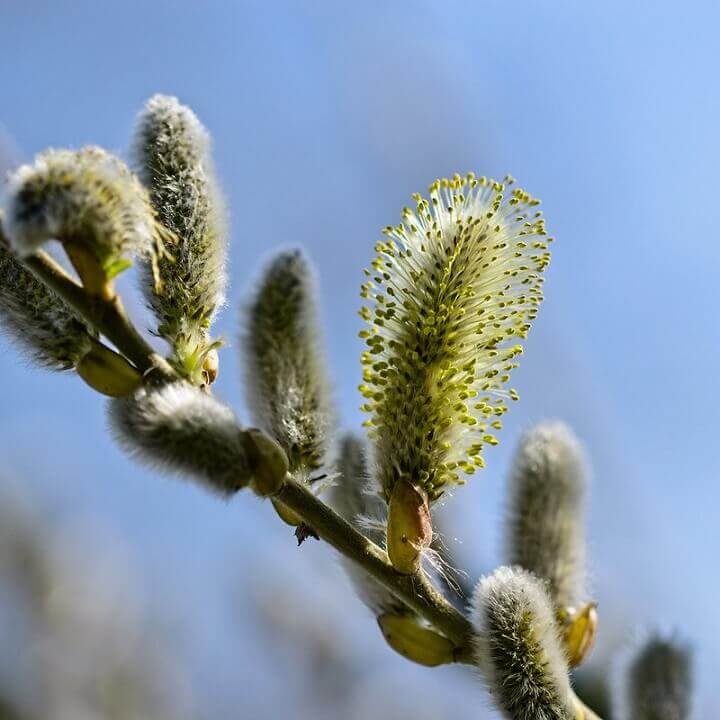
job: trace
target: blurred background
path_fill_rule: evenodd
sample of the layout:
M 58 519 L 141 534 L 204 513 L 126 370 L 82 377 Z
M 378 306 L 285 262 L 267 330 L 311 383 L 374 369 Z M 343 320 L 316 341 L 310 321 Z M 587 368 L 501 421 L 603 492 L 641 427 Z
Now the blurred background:
M 601 710 L 612 658 L 643 626 L 677 627 L 696 647 L 699 718 L 720 713 L 715 678 L 720 667 L 717 559 L 720 450 L 717 435 L 719 325 L 715 301 L 720 251 L 712 219 L 720 161 L 717 35 L 720 5 L 713 2 L 470 2 L 256 2 L 0 0 L 0 131 L 3 173 L 46 147 L 98 144 L 126 155 L 135 114 L 155 92 L 174 94 L 193 108 L 214 136 L 217 169 L 224 185 L 232 220 L 229 302 L 217 326 L 226 339 L 216 393 L 245 413 L 237 339 L 242 307 L 267 255 L 282 246 L 304 245 L 317 267 L 325 338 L 343 429 L 359 429 L 359 285 L 382 226 L 397 222 L 410 194 L 455 171 L 514 177 L 541 199 L 555 243 L 543 307 L 514 380 L 520 393 L 484 471 L 450 501 L 441 516 L 450 548 L 472 582 L 501 562 L 503 506 L 508 459 L 521 433 L 538 420 L 555 417 L 569 422 L 584 443 L 594 472 L 588 518 L 593 597 L 599 601 L 600 632 L 592 660 L 580 680 Z M 495 718 L 478 678 L 465 668 L 425 669 L 408 663 L 385 646 L 372 617 L 355 599 L 332 551 L 311 540 L 298 549 L 291 531 L 249 493 L 224 504 L 189 484 L 148 472 L 127 460 L 107 435 L 103 401 L 76 378 L 30 369 L 4 340 L 0 346 L 0 718 L 58 720 L 109 718 L 406 719 Z M 125 278 L 133 315 L 143 324 L 143 307 Z

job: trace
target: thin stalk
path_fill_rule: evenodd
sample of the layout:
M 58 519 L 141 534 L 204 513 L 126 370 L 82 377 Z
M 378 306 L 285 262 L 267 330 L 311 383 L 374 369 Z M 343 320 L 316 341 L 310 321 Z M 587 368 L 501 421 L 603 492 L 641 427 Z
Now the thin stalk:
M 385 551 L 368 539 L 309 491 L 306 486 L 289 478 L 274 498 L 293 511 L 324 540 L 345 556 L 357 564 L 384 587 L 450 639 L 457 646 L 456 661 L 470 665 L 477 665 L 472 650 L 474 630 L 472 624 L 431 583 L 422 569 L 413 575 L 401 575 L 392 566 Z M 163 358 L 159 356 L 133 325 L 126 313 L 121 300 L 117 295 L 109 299 L 91 295 L 48 255 L 41 251 L 25 259 L 25 266 L 60 296 L 83 318 L 103 335 L 147 377 L 151 373 L 161 381 L 176 379 L 177 375 Z M 574 696 L 576 711 L 574 720 L 602 720 Z
M 429 581 L 422 570 L 412 575 L 399 574 L 392 566 L 385 551 L 372 542 L 309 491 L 307 487 L 289 478 L 274 498 L 300 516 L 319 536 L 361 567 L 395 596 L 430 622 L 460 648 L 468 645 L 468 640 L 472 637 L 473 629 L 469 620 L 459 613 Z
M 103 335 L 129 360 L 144 374 L 152 372 L 166 379 L 174 378 L 174 374 L 167 362 L 156 352 L 136 329 L 128 317 L 120 297 L 116 295 L 108 299 L 98 295 L 91 295 L 67 273 L 57 262 L 44 252 L 40 251 L 25 259 L 24 263 L 31 272 L 59 295 L 84 319 L 94 327 Z

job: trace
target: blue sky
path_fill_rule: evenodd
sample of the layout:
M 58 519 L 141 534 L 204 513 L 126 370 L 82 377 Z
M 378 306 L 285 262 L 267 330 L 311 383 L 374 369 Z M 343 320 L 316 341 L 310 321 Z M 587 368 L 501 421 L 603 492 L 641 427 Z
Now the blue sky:
M 717 518 L 720 445 L 716 442 L 720 336 L 715 299 L 720 251 L 714 224 L 720 160 L 716 3 L 524 2 L 164 2 L 15 2 L 0 0 L 0 124 L 23 161 L 48 146 L 100 145 L 125 153 L 135 114 L 153 92 L 174 94 L 193 107 L 214 136 L 216 161 L 231 211 L 231 293 L 218 327 L 227 340 L 217 392 L 243 412 L 238 333 L 240 310 L 264 261 L 277 247 L 304 246 L 317 266 L 325 340 L 344 428 L 358 427 L 359 285 L 381 227 L 397 221 L 410 196 L 439 176 L 470 170 L 499 177 L 509 172 L 543 201 L 548 224 L 556 239 L 544 304 L 515 380 L 523 400 L 514 406 L 486 471 L 457 493 L 448 509 L 463 560 L 476 574 L 499 563 L 504 472 L 519 433 L 538 420 L 555 416 L 570 423 L 587 446 L 594 472 L 589 525 L 594 590 L 607 623 L 598 648 L 598 661 L 644 623 L 680 626 L 698 645 L 705 711 L 716 707 L 710 694 L 720 655 L 712 639 L 720 634 L 713 569 L 720 540 Z M 0 445 L 6 481 L 22 487 L 65 517 L 92 516 L 112 528 L 136 557 L 150 604 L 169 596 L 196 649 L 200 700 L 261 711 L 273 691 L 264 660 L 246 661 L 262 644 L 249 616 L 250 588 L 264 567 L 290 574 L 309 598 L 307 612 L 314 612 L 319 583 L 340 607 L 352 602 L 329 553 L 312 546 L 298 553 L 269 510 L 247 495 L 226 505 L 185 484 L 154 476 L 126 460 L 107 435 L 102 401 L 74 378 L 51 376 L 24 366 L 5 342 L 0 357 L 4 393 L 0 411 Z M 362 648 L 391 672 L 444 692 L 455 679 L 401 666 L 367 630 L 373 621 L 356 612 Z M 241 621 L 227 630 L 227 576 L 237 573 Z M 255 679 L 253 692 L 241 695 L 230 666 Z

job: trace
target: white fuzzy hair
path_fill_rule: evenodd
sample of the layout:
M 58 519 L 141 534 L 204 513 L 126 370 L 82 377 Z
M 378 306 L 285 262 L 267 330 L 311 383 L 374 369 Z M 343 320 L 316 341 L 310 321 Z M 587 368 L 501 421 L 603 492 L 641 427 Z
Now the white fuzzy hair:
M 223 494 L 230 494 L 244 487 L 251 480 L 248 461 L 242 440 L 242 430 L 231 410 L 207 393 L 184 382 L 180 382 L 150 389 L 143 388 L 128 399 L 111 400 L 109 414 L 112 427 L 119 442 L 133 454 L 143 461 L 162 470 L 186 474 L 201 483 Z
M 489 689 L 505 716 L 514 720 L 566 720 L 573 717 L 573 702 L 566 661 L 558 631 L 552 604 L 543 582 L 530 573 L 520 568 L 503 567 L 479 581 L 473 600 L 472 619 L 476 631 L 475 642 L 476 661 L 486 677 Z

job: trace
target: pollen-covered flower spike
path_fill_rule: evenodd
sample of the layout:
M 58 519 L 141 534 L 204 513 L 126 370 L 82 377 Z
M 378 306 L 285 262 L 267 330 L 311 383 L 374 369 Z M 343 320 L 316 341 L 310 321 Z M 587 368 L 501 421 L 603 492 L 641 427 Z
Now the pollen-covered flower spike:
M 513 720 L 569 720 L 575 716 L 575 708 L 565 659 L 554 616 L 554 609 L 543 582 L 523 569 L 503 567 L 490 576 L 482 578 L 474 594 L 472 618 L 476 633 L 475 642 L 476 661 L 487 677 L 488 686 L 504 716 Z
M 535 198 L 514 187 L 511 177 L 504 184 L 471 175 L 436 181 L 430 188 L 430 201 L 415 194 L 416 210 L 405 208 L 401 225 L 385 228 L 386 240 L 376 245 L 377 255 L 361 293 L 370 303 L 360 311 L 369 326 L 361 334 L 368 346 L 363 355 L 363 410 L 369 413 L 370 436 L 374 439 L 382 489 L 393 519 L 392 498 L 397 485 L 411 485 L 417 492 L 402 486 L 402 495 L 416 508 L 417 518 L 404 518 L 402 523 L 427 533 L 426 505 L 439 497 L 449 484 L 457 484 L 484 464 L 483 449 L 498 442 L 492 431 L 500 429 L 507 399 L 518 399 L 514 389 L 504 389 L 523 349 L 518 341 L 526 337 L 541 300 L 542 273 L 549 261 L 549 239 Z M 403 555 L 420 555 L 432 537 L 407 538 Z
M 628 652 L 619 664 L 613 695 L 614 715 L 620 720 L 688 720 L 691 715 L 693 695 L 692 660 L 690 648 L 671 637 L 655 634 L 644 639 Z
M 585 575 L 584 503 L 586 487 L 586 470 L 581 446 L 568 427 L 558 422 L 545 422 L 530 430 L 522 439 L 516 452 L 511 476 L 506 533 L 506 562 L 523 567 L 548 583 L 548 591 L 555 605 L 557 615 L 564 629 L 570 666 L 578 665 L 589 651 L 593 641 L 597 615 L 593 603 L 586 604 Z
M 74 314 L 67 304 L 27 269 L 20 262 L 9 249 L 0 222 L 0 320 L 2 328 L 18 347 L 25 351 L 35 363 L 53 370 L 66 370 L 74 368 L 91 349 L 95 332 Z
M 136 255 L 147 257 L 154 266 L 156 258 L 163 253 L 163 238 L 167 234 L 157 222 L 146 191 L 120 159 L 97 147 L 87 147 L 79 151 L 63 150 L 48 150 L 38 155 L 32 165 L 21 166 L 10 176 L 4 202 L 7 235 L 13 250 L 22 257 L 33 253 L 49 240 L 55 239 L 61 242 L 88 292 L 112 298 L 112 279 L 132 264 L 131 258 Z
M 142 388 L 129 398 L 111 401 L 109 416 L 118 441 L 132 453 L 153 466 L 187 475 L 220 494 L 230 495 L 248 485 L 260 494 L 270 494 L 278 490 L 284 481 L 287 470 L 287 460 L 281 448 L 268 437 L 256 430 L 245 430 L 240 427 L 232 411 L 208 394 L 186 382 L 180 382 L 157 387 Z
M 289 459 L 291 475 L 306 484 L 326 462 L 331 440 L 333 419 L 328 380 L 318 332 L 312 273 L 308 262 L 299 250 L 280 252 L 271 262 L 264 274 L 256 294 L 248 310 L 242 342 L 244 347 L 248 398 L 254 423 L 271 435 L 284 449 Z
M 158 288 L 149 276 L 144 284 L 147 298 L 159 321 L 157 332 L 171 344 L 174 352 L 173 363 L 182 374 L 196 384 L 212 383 L 217 372 L 217 343 L 210 338 L 210 327 L 218 309 L 225 301 L 227 233 L 225 209 L 213 168 L 209 135 L 192 110 L 173 97 L 154 95 L 138 117 L 134 145 L 135 162 L 139 176 L 149 190 L 151 200 L 160 220 L 176 237 L 169 256 L 159 258 L 158 267 L 161 283 Z

